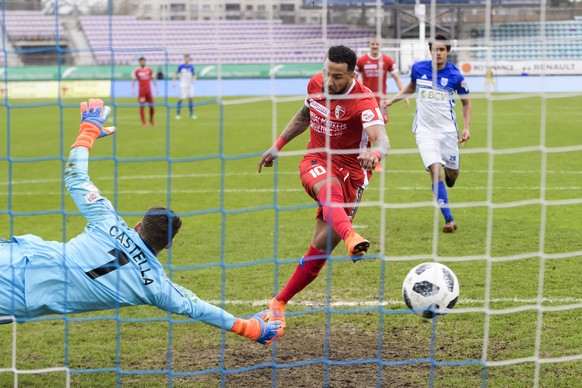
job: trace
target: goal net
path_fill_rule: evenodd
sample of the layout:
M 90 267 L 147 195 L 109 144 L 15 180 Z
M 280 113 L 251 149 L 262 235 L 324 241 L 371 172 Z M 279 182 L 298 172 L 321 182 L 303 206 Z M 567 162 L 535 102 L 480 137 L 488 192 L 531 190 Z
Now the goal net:
M 0 209 L 4 238 L 32 233 L 46 240 L 67 241 L 81 233 L 86 224 L 65 190 L 63 172 L 69 149 L 78 132 L 78 102 L 99 97 L 114 109 L 111 124 L 119 128 L 113 137 L 98 140 L 91 152 L 90 177 L 130 226 L 136 224 L 153 203 L 172 208 L 184 222 L 171 248 L 158 256 L 171 280 L 237 316 L 249 317 L 266 308 L 268 301 L 282 289 L 311 243 L 317 205 L 302 188 L 298 170 L 309 136 L 308 130 L 287 145 L 272 167 L 257 173 L 257 162 L 303 105 L 310 77 L 321 70 L 328 47 L 342 43 L 361 55 L 367 54 L 369 38 L 378 37 L 383 51 L 394 59 L 404 86 L 408 84 L 413 63 L 431 58 L 426 44 L 438 34 L 448 35 L 454 44 L 449 58 L 461 71 L 472 93 L 471 138 L 461 149 L 461 175 L 447 197 L 459 229 L 450 235 L 442 232 L 444 222 L 412 133 L 416 107 L 415 98 L 391 106 L 386 127 L 392 148 L 363 194 L 353 228 L 371 242 L 365 260 L 353 264 L 340 243 L 315 281 L 286 305 L 286 335 L 267 347 L 204 324 L 148 306 L 128 307 L 71 315 L 53 315 L 17 323 L 8 314 L 0 319 L 0 386 L 142 385 L 155 386 L 403 386 L 407 385 L 452 386 L 581 386 L 582 336 L 577 324 L 582 314 L 581 240 L 582 232 L 582 131 L 580 124 L 582 65 L 582 8 L 571 2 L 568 9 L 539 1 L 418 2 L 360 1 L 186 1 L 180 4 L 159 0 L 141 3 L 123 2 L 57 2 L 43 10 L 17 10 L 7 1 L 2 10 L 1 94 Z M 442 262 L 454 271 L 460 283 L 460 299 L 451 313 L 426 320 L 408 311 L 401 294 L 404 277 L 417 263 Z M 142 56 L 157 76 L 153 106 L 145 105 L 142 118 L 133 74 Z M 188 53 L 195 68 L 192 103 L 181 94 L 178 68 Z M 458 126 L 463 127 L 463 106 L 456 95 Z M 394 78 L 388 76 L 388 96 L 398 92 Z

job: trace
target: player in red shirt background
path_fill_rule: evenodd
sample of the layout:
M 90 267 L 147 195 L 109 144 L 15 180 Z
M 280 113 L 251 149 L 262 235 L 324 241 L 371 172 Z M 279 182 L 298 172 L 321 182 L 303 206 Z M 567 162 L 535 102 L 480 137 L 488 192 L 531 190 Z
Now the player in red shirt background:
M 145 115 L 145 104 L 149 104 L 149 121 L 152 126 L 156 126 L 156 122 L 154 120 L 154 101 L 150 83 L 153 83 L 157 94 L 158 90 L 156 79 L 153 71 L 150 67 L 146 66 L 146 59 L 140 56 L 139 61 L 140 66 L 133 71 L 132 76 L 132 95 L 135 95 L 135 83 L 138 82 L 139 93 L 138 96 L 138 101 L 140 105 L 140 115 L 143 127 L 147 126 Z
M 383 111 L 387 123 L 388 119 L 387 112 L 380 104 L 380 100 L 385 99 L 387 94 L 387 78 L 389 73 L 391 75 L 398 87 L 399 91 L 403 89 L 404 86 L 398 72 L 398 68 L 393 59 L 386 54 L 381 53 L 380 48 L 380 42 L 376 37 L 369 40 L 369 47 L 370 51 L 358 58 L 355 69 L 361 78 L 363 84 L 371 90 L 375 95 L 379 105 Z M 410 102 L 407 99 L 406 103 L 408 107 Z
M 357 80 L 354 71 L 357 59 L 355 52 L 344 46 L 334 46 L 329 49 L 324 65 L 324 71 L 312 77 L 307 86 L 308 95 L 303 106 L 288 124 L 278 139 L 269 150 L 264 153 L 258 164 L 258 173 L 263 167 L 272 167 L 279 151 L 284 145 L 310 128 L 310 137 L 305 155 L 299 166 L 301 180 L 306 193 L 319 203 L 315 224 L 315 228 L 310 247 L 297 266 L 294 273 L 279 294 L 268 303 L 268 319 L 281 322 L 285 326 L 284 308 L 287 302 L 315 279 L 331 253 L 340 241 L 344 241 L 349 254 L 354 262 L 361 260 L 369 247 L 369 242 L 353 230 L 351 222 L 355 216 L 364 190 L 370 180 L 374 167 L 389 152 L 389 142 L 382 113 L 373 94 Z M 371 142 L 376 146 L 370 150 Z
M 364 85 L 370 89 L 374 94 L 382 112 L 385 122 L 388 122 L 388 115 L 387 108 L 382 106 L 380 101 L 386 98 L 387 92 L 387 78 L 390 73 L 400 91 L 404 86 L 398 72 L 398 68 L 393 59 L 387 55 L 380 52 L 380 40 L 374 37 L 370 39 L 369 44 L 370 51 L 358 58 L 355 69 Z M 378 163 L 375 170 L 382 171 L 381 164 Z M 409 105 L 409 101 L 407 98 L 405 101 L 407 108 Z

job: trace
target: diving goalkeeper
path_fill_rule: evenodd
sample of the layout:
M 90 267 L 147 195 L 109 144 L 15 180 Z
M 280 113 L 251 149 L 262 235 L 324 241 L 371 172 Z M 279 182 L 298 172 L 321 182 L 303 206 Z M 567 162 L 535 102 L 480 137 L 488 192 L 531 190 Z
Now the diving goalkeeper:
M 216 327 L 233 332 L 263 344 L 272 342 L 283 330 L 279 321 L 264 322 L 260 313 L 249 319 L 237 318 L 220 308 L 205 302 L 192 292 L 172 282 L 166 275 L 163 267 L 156 257 L 163 249 L 169 248 L 181 225 L 181 218 L 172 211 L 163 207 L 151 207 L 134 228 L 130 228 L 117 213 L 111 204 L 90 181 L 88 174 L 88 156 L 95 140 L 115 132 L 115 127 L 103 127 L 111 109 L 97 98 L 80 104 L 81 116 L 80 132 L 72 147 L 65 170 L 65 184 L 76 205 L 88 222 L 83 232 L 66 243 L 46 241 L 34 235 L 15 236 L 8 240 L 0 239 L 0 323 L 25 322 L 32 318 L 50 314 L 68 314 L 139 305 L 151 305 L 172 313 L 181 314 Z

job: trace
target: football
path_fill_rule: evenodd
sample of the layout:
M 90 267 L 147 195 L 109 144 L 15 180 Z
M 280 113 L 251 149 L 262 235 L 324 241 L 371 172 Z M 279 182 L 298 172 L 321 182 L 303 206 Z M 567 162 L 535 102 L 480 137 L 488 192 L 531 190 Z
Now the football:
M 412 269 L 406 276 L 403 283 L 402 290 L 403 298 L 408 308 L 418 315 L 424 318 L 432 318 L 436 315 L 441 315 L 445 314 L 454 307 L 458 299 L 460 291 L 459 284 L 456 276 L 452 270 L 446 266 L 442 264 L 434 262 L 420 264 Z

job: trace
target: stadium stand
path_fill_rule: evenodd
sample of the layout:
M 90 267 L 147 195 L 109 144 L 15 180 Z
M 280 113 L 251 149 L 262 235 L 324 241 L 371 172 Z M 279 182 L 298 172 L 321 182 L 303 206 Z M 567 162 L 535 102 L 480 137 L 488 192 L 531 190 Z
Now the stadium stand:
M 8 37 L 12 42 L 23 41 L 43 41 L 56 42 L 58 32 L 58 40 L 67 41 L 67 33 L 61 23 L 56 23 L 54 16 L 49 16 L 45 15 L 39 11 L 6 11 L 5 24 L 6 32 Z
M 321 26 L 309 25 L 285 25 L 281 20 L 223 21 L 168 21 L 164 22 L 144 20 L 140 20 L 132 16 L 114 16 L 110 19 L 105 16 L 82 16 L 79 21 L 91 48 L 97 64 L 101 65 L 114 63 L 119 65 L 134 64 L 141 55 L 146 56 L 149 64 L 156 65 L 167 63 L 178 63 L 182 60 L 184 53 L 190 53 L 198 64 L 219 63 L 301 63 L 322 61 L 325 50 L 322 41 L 326 37 L 329 42 L 365 42 L 374 33 L 374 29 L 364 28 L 353 29 L 342 25 L 328 26 L 327 34 L 324 38 Z
M 320 25 L 288 25 L 279 20 L 165 21 L 140 20 L 133 16 L 83 16 L 69 24 L 38 11 L 6 11 L 5 19 L 6 43 L 5 52 L 0 53 L 0 64 L 4 63 L 7 56 L 11 65 L 54 63 L 56 56 L 56 47 L 62 47 L 63 62 L 80 65 L 135 64 L 140 56 L 146 56 L 150 65 L 181 62 L 184 53 L 190 53 L 198 64 L 267 63 L 297 63 L 320 62 L 325 51 L 324 42 L 331 44 L 341 43 L 359 48 L 375 31 L 369 28 L 353 28 L 343 25 L 328 25 L 325 36 Z M 582 59 L 582 20 L 575 19 L 568 21 L 547 21 L 543 26 L 538 22 L 510 22 L 494 25 L 490 32 L 491 42 L 484 42 L 484 26 L 477 31 L 477 46 L 491 46 L 491 59 L 497 61 L 536 60 L 541 58 L 559 60 Z M 475 51 L 475 60 L 486 60 L 488 53 L 484 50 Z
M 26 60 L 32 60 L 35 64 L 45 62 L 54 62 L 57 54 L 55 50 L 57 46 L 65 50 L 68 46 L 68 35 L 65 27 L 52 16 L 48 16 L 39 11 L 5 11 L 4 26 L 8 50 L 12 49 L 16 52 L 26 51 L 29 55 L 19 57 L 26 65 Z M 62 62 L 67 63 L 67 55 L 62 55 Z
M 572 21 L 562 21 L 546 22 L 543 29 L 539 22 L 522 22 L 504 23 L 492 28 L 490 35 L 494 44 L 491 51 L 493 60 L 525 60 L 550 59 L 561 60 L 582 59 L 582 20 L 574 20 Z M 487 60 L 487 53 L 479 50 L 476 54 L 476 60 Z M 483 27 L 479 31 L 480 39 L 477 44 L 485 45 Z

